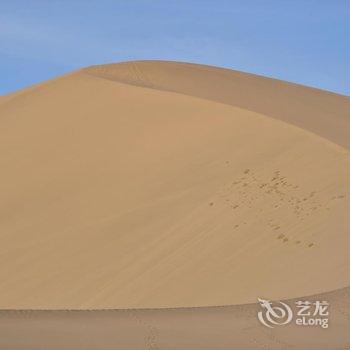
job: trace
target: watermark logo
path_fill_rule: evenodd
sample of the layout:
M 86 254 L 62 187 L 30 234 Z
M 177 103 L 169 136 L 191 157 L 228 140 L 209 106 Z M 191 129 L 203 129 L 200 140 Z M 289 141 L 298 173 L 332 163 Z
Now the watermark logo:
M 277 302 L 277 304 L 270 301 L 258 298 L 258 300 L 263 310 L 258 312 L 258 318 L 261 323 L 267 327 L 272 328 L 277 325 L 284 325 L 290 323 L 293 317 L 293 313 L 291 308 L 286 303 L 282 302 Z
M 319 326 L 325 329 L 329 327 L 329 303 L 326 301 L 312 301 L 302 300 L 294 302 L 295 308 L 294 312 L 292 309 L 287 303 L 280 301 L 274 302 L 267 300 L 258 298 L 258 301 L 262 309 L 258 313 L 258 319 L 263 325 L 269 328 L 273 328 L 277 326 L 287 325 L 293 321 L 298 326 Z

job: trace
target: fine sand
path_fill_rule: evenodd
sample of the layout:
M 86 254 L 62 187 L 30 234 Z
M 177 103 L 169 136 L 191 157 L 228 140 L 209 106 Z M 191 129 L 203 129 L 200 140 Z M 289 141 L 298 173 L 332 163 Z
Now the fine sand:
M 259 309 L 256 304 L 192 309 L 122 310 L 96 311 L 0 311 L 0 348 L 8 350 L 169 350 L 230 350 L 234 349 L 247 350 L 350 350 L 350 288 L 334 292 L 311 297 L 307 300 L 327 300 L 331 305 L 331 319 L 328 329 L 309 326 L 308 327 L 291 324 L 272 329 L 262 326 L 258 321 L 256 316 Z
M 139 61 L 90 67 L 85 70 L 91 74 L 115 81 L 162 90 L 171 91 L 227 104 L 260 113 L 300 127 L 320 135 L 350 149 L 349 124 L 349 115 L 350 101 L 349 97 L 264 77 L 216 67 L 185 63 L 179 63 L 159 61 Z
M 0 310 L 83 310 L 79 311 L 21 312 L 3 311 L 0 315 L 1 344 L 18 344 L 12 349 L 20 349 L 22 339 L 34 336 L 29 349 L 63 348 L 52 341 L 62 332 L 69 335 L 65 348 L 77 348 L 80 341 L 88 341 L 82 348 L 110 349 L 115 342 L 125 341 L 125 349 L 142 349 L 228 349 L 235 345 L 253 349 L 285 349 L 317 346 L 315 336 L 325 349 L 350 346 L 349 337 L 344 330 L 350 326 L 349 307 L 350 265 L 349 247 L 350 171 L 350 98 L 298 85 L 220 68 L 174 62 L 144 61 L 90 67 L 0 98 Z M 317 329 L 311 332 L 309 343 L 296 342 L 295 327 L 287 327 L 281 338 L 257 323 L 255 302 L 259 296 L 274 299 L 292 299 L 331 291 L 327 296 L 339 304 L 332 315 L 340 331 L 322 331 L 326 338 L 319 337 Z M 116 334 L 110 334 L 105 347 L 90 342 L 80 333 L 93 327 L 97 338 L 115 328 Z M 149 310 L 130 311 L 111 311 L 128 308 Z M 45 335 L 42 343 L 37 339 L 43 330 Z M 17 332 L 26 335 L 15 340 Z M 168 310 L 179 307 L 191 309 Z

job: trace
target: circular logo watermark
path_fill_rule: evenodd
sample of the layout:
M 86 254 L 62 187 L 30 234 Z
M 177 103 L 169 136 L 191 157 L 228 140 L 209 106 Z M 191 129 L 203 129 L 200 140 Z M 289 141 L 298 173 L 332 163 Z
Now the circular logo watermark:
M 293 317 L 293 313 L 291 308 L 285 303 L 280 301 L 278 302 L 271 302 L 271 301 L 258 298 L 258 300 L 263 309 L 263 310 L 258 312 L 258 318 L 261 323 L 267 327 L 272 328 L 276 326 L 284 325 L 290 323 Z

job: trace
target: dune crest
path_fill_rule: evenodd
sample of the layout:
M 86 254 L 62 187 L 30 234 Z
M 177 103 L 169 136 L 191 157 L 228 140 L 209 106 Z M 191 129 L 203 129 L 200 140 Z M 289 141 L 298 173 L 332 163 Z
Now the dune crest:
M 346 111 L 349 101 L 346 97 L 267 79 L 215 68 L 173 63 L 147 62 L 95 67 L 80 71 L 25 91 L 0 106 L 0 137 L 3 146 L 0 150 L 0 190 L 2 194 L 0 205 L 0 309 L 87 309 L 150 308 L 227 305 L 255 302 L 258 296 L 282 299 L 324 292 L 350 285 L 348 214 L 350 203 L 350 156 L 346 148 L 349 132 Z M 285 110 L 289 96 L 296 110 L 292 113 Z M 193 84 L 188 84 L 190 70 L 194 76 Z M 334 124 L 330 125 L 330 111 L 334 112 Z M 244 87 L 242 95 L 234 86 Z
M 218 102 L 254 111 L 289 123 L 317 134 L 345 147 L 350 149 L 350 120 L 349 116 L 350 100 L 349 96 L 344 96 L 313 88 L 265 77 L 222 68 L 181 62 L 161 61 L 135 61 L 115 64 L 98 65 L 85 68 L 84 72 L 115 81 L 162 90 L 177 92 Z

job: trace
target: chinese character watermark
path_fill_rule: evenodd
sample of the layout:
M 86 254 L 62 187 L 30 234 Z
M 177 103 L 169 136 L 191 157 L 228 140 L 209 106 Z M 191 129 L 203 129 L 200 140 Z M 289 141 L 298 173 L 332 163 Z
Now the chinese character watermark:
M 278 326 L 285 325 L 292 322 L 293 318 L 296 325 L 301 326 L 319 326 L 325 329 L 329 327 L 329 303 L 326 301 L 315 301 L 313 302 L 306 300 L 295 301 L 295 309 L 294 313 L 292 309 L 287 303 L 281 301 L 275 302 L 258 298 L 259 303 L 262 308 L 262 310 L 258 312 L 258 320 L 265 326 L 271 328 Z

